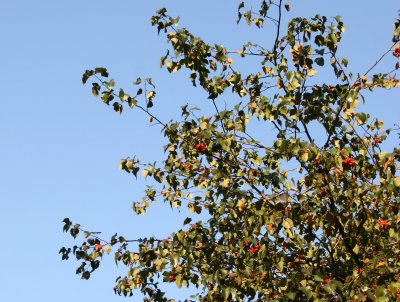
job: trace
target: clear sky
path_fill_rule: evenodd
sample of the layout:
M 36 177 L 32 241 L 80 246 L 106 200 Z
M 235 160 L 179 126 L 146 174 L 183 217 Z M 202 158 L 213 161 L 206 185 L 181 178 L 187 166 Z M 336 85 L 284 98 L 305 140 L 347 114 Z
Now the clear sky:
M 81 86 L 81 75 L 85 69 L 101 66 L 107 67 L 114 79 L 128 91 L 132 88 L 131 84 L 137 76 L 152 76 L 159 89 L 154 111 L 165 120 L 178 116 L 180 105 L 190 101 L 200 106 L 206 101 L 203 93 L 192 88 L 184 73 L 171 75 L 159 68 L 159 59 L 166 51 L 165 36 L 158 37 L 155 28 L 150 27 L 149 18 L 157 8 L 167 6 L 171 15 L 181 15 L 180 25 L 188 28 L 209 42 L 224 44 L 234 51 L 251 39 L 261 43 L 271 34 L 268 30 L 245 29 L 236 25 L 236 8 L 239 1 L 171 1 L 37 0 L 1 0 L 0 5 L 0 79 L 2 84 L 0 118 L 0 253 L 0 301 L 14 302 L 18 301 L 114 301 L 123 299 L 114 295 L 112 288 L 119 271 L 114 267 L 112 256 L 105 260 L 100 270 L 88 281 L 81 281 L 75 274 L 77 261 L 61 262 L 58 252 L 61 246 L 71 244 L 69 237 L 62 233 L 62 220 L 66 216 L 94 231 L 103 231 L 106 238 L 117 231 L 129 238 L 153 235 L 164 237 L 181 225 L 179 215 L 165 206 L 156 207 L 143 217 L 136 217 L 131 210 L 131 202 L 140 199 L 146 183 L 118 170 L 120 158 L 136 155 L 146 163 L 162 159 L 162 146 L 165 142 L 158 127 L 150 127 L 145 116 L 136 111 L 127 112 L 120 116 L 91 96 L 90 87 Z M 293 0 L 288 17 L 313 15 L 318 12 L 328 16 L 342 15 L 347 28 L 343 41 L 341 53 L 348 57 L 354 73 L 365 71 L 390 45 L 393 22 L 400 7 L 398 0 L 372 1 Z M 368 110 L 385 121 L 388 128 L 399 122 L 399 90 L 390 92 L 380 91 L 368 99 Z M 393 63 L 393 58 L 388 58 L 375 71 L 388 71 Z

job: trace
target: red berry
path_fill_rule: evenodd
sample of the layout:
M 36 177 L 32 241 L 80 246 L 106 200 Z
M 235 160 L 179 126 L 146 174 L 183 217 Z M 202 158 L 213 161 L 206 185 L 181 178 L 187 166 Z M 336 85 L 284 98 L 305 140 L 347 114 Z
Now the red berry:
M 379 137 L 374 137 L 374 142 L 377 143 L 377 144 L 382 142 L 382 139 Z
M 98 243 L 100 244 L 96 244 L 94 247 L 95 252 L 96 251 L 100 251 L 102 248 L 102 244 Z
M 204 143 L 200 143 L 196 144 L 195 148 L 198 152 L 203 153 L 206 151 L 206 147 Z
M 396 45 L 394 48 L 394 53 L 392 54 L 396 57 L 400 57 L 400 45 Z
M 258 245 L 258 244 L 254 246 L 249 249 L 249 251 L 252 255 L 253 254 L 257 253 L 260 249 L 261 248 L 260 245 Z
M 355 160 L 353 158 L 347 157 L 347 158 L 342 161 L 344 162 L 342 162 L 345 167 L 349 168 L 355 166 L 356 164 Z
M 388 220 L 379 220 L 378 223 L 379 227 L 381 230 L 385 230 L 389 229 L 391 224 L 390 223 Z

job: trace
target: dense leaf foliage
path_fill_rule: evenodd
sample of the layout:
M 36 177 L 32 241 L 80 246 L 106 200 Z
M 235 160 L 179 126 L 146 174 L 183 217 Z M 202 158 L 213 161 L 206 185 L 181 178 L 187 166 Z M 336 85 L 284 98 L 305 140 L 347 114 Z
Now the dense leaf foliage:
M 81 245 L 59 250 L 65 260 L 72 253 L 81 263 L 76 272 L 86 279 L 98 268 L 104 254 L 114 253 L 115 262 L 127 265 L 127 275 L 116 280 L 115 293 L 130 296 L 134 290 L 142 291 L 145 301 L 170 301 L 159 285 L 164 282 L 194 288 L 192 300 L 205 301 L 393 301 L 400 298 L 400 276 L 399 207 L 400 179 L 399 170 L 400 150 L 382 151 L 381 145 L 391 133 L 380 120 L 358 110 L 359 102 L 366 102 L 362 93 L 380 88 L 391 89 L 400 86 L 395 70 L 399 67 L 400 48 L 399 44 L 400 20 L 395 21 L 393 41 L 388 41 L 387 50 L 366 72 L 353 74 L 347 69 L 348 59 L 338 57 L 338 49 L 345 27 L 340 17 L 329 18 L 317 15 L 311 18 L 294 17 L 285 28 L 281 23 L 282 15 L 291 8 L 280 1 L 262 1 L 258 10 L 249 9 L 243 1 L 238 8 L 238 22 L 262 28 L 266 23 L 275 41 L 267 47 L 248 42 L 238 51 L 231 51 L 220 45 L 211 45 L 184 28 L 178 28 L 177 19 L 168 15 L 165 8 L 159 9 L 150 21 L 167 39 L 170 48 L 160 62 L 170 73 L 188 69 L 191 82 L 205 91 L 216 112 L 210 116 L 202 116 L 188 105 L 182 106 L 182 120 L 164 123 L 151 110 L 157 91 L 151 79 L 136 79 L 137 91 L 134 96 L 117 89 L 105 68 L 88 69 L 83 76 L 83 83 L 92 81 L 92 93 L 121 114 L 125 105 L 142 111 L 149 116 L 150 123 L 159 123 L 168 142 L 165 148 L 165 159 L 159 164 L 144 164 L 134 157 L 120 161 L 120 169 L 154 180 L 154 186 L 148 187 L 142 201 L 133 203 L 133 211 L 143 215 L 153 203 L 162 201 L 174 208 L 187 207 L 192 214 L 184 220 L 184 226 L 167 239 L 147 238 L 128 240 L 118 234 L 107 240 L 65 219 L 63 228 L 75 238 L 82 233 L 86 239 Z M 258 60 L 253 73 L 245 74 L 235 67 L 235 60 L 245 60 L 251 57 Z M 383 74 L 371 74 L 374 68 L 385 55 L 393 58 L 393 69 Z M 324 69 L 333 71 L 332 82 L 322 84 L 317 74 Z M 238 103 L 221 105 L 218 97 L 226 91 Z

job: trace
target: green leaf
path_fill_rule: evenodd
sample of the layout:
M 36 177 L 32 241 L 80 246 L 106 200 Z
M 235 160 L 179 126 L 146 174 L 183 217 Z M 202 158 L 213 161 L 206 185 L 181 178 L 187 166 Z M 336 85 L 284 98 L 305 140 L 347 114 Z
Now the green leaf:
M 311 298 L 313 295 L 312 291 L 307 287 L 301 287 L 300 290 L 306 295 L 307 299 L 311 299 Z
M 278 262 L 277 264 L 277 268 L 281 273 L 283 271 L 284 265 L 284 261 L 282 260 Z
M 296 293 L 294 292 L 289 292 L 288 291 L 287 296 L 290 300 L 295 300 L 296 296 Z
M 229 298 L 231 291 L 231 289 L 227 287 L 223 287 L 225 288 L 222 288 L 222 295 L 224 300 L 227 300 Z
M 133 98 L 130 98 L 129 96 L 128 100 L 128 104 L 130 108 L 134 108 L 137 104 L 137 100 Z
M 358 255 L 360 248 L 358 244 L 356 244 L 353 249 L 353 251 L 356 255 L 357 253 Z
M 112 90 L 115 85 L 115 81 L 112 79 L 108 82 L 104 82 L 104 84 L 108 90 Z

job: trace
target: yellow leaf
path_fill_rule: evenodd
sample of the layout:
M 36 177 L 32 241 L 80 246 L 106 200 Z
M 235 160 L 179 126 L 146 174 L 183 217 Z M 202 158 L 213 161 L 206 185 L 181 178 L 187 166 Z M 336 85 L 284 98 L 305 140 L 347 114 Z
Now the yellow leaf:
M 300 158 L 302 162 L 306 162 L 308 159 L 308 152 L 304 152 L 301 156 L 301 158 Z
M 292 220 L 288 218 L 289 219 L 284 220 L 282 224 L 283 227 L 287 229 L 291 228 L 294 225 Z
M 108 245 L 107 245 L 103 247 L 103 251 L 108 254 L 111 252 L 111 247 Z
M 192 213 L 196 212 L 195 211 L 195 208 L 194 204 L 190 203 L 189 205 L 188 203 L 188 210 Z
M 229 186 L 230 182 L 230 180 L 228 179 L 224 179 L 224 180 L 221 184 L 221 186 L 225 188 Z
M 396 187 L 400 187 L 400 177 L 397 177 L 393 179 L 393 183 Z
M 231 58 L 227 58 L 224 63 L 229 66 L 233 61 L 233 59 Z
M 245 206 L 245 202 L 242 200 L 240 200 L 238 201 L 236 206 L 237 206 L 239 212 L 242 212 L 244 210 Z
M 314 76 L 316 74 L 316 70 L 314 69 L 310 69 L 307 74 L 309 74 L 307 75 L 311 77 Z

